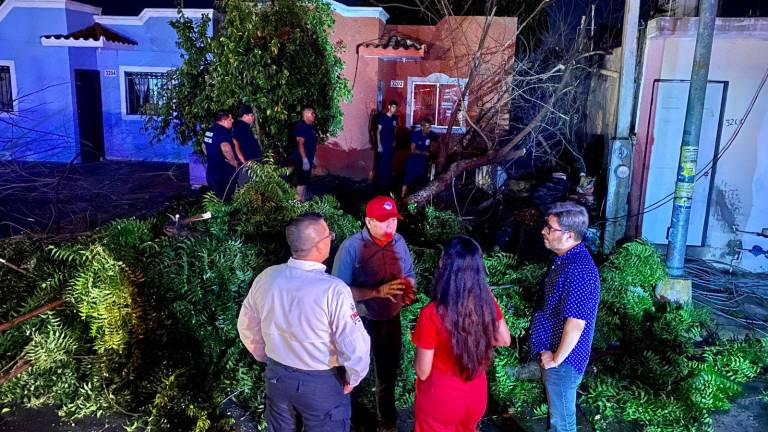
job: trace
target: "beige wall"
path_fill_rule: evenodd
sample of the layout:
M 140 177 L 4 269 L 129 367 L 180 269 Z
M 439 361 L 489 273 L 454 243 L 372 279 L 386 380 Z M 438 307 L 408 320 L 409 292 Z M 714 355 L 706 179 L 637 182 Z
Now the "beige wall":
M 369 148 L 368 130 L 370 111 L 376 109 L 377 101 L 378 60 L 357 55 L 357 47 L 364 42 L 377 41 L 383 30 L 385 24 L 380 19 L 372 17 L 344 17 L 335 12 L 334 17 L 336 21 L 332 38 L 333 42 L 344 43 L 345 49 L 341 57 L 346 65 L 342 75 L 349 81 L 353 96 L 350 102 L 342 103 L 342 109 L 344 113 L 343 129 L 339 136 L 332 138 L 329 144 L 344 150 L 360 149 Z
M 730 261 L 728 242 L 740 239 L 747 250 L 757 244 L 768 250 L 768 239 L 752 235 L 735 233 L 731 227 L 734 223 L 742 230 L 759 231 L 768 225 L 768 107 L 768 84 L 755 101 L 751 113 L 730 147 L 717 162 L 710 199 L 705 248 L 691 248 L 688 252 L 710 259 Z M 768 18 L 718 18 L 709 75 L 709 81 L 724 81 L 728 82 L 719 147 L 721 151 L 738 128 L 738 120 L 744 116 L 764 77 L 768 72 Z M 697 18 L 662 18 L 650 21 L 645 52 L 637 122 L 638 138 L 638 149 L 642 149 L 648 139 L 645 125 L 652 120 L 650 111 L 653 81 L 659 79 L 690 80 Z M 639 181 L 654 146 L 681 144 L 650 142 L 647 152 L 635 151 L 633 182 Z M 768 271 L 768 258 L 754 256 L 745 252 L 740 262 L 735 263 L 754 271 Z M 635 202 L 629 213 L 643 209 L 642 194 L 646 188 L 665 187 L 671 190 L 675 185 L 634 184 L 632 194 Z

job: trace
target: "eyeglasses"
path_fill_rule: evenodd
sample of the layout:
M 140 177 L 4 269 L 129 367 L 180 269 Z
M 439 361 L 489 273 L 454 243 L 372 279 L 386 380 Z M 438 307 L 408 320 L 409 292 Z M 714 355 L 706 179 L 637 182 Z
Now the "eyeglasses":
M 548 234 L 554 231 L 557 232 L 570 232 L 570 230 L 565 230 L 552 227 L 548 222 L 546 222 L 544 228 L 547 232 Z
M 313 248 L 325 240 L 330 238 L 331 243 L 335 240 L 335 232 L 329 230 L 329 234 L 319 239 L 310 246 L 304 249 L 300 250 L 305 251 L 312 249 Z
M 335 232 L 329 230 L 329 234 L 326 236 L 318 240 L 315 244 L 316 244 L 328 238 L 332 241 L 336 240 L 335 239 Z

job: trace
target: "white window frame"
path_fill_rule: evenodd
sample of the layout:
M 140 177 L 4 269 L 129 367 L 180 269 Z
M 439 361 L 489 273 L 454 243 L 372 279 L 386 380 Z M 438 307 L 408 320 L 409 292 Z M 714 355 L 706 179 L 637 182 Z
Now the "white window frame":
M 408 77 L 407 109 L 406 118 L 406 126 L 411 127 L 414 125 L 413 113 L 414 105 L 414 86 L 417 84 L 433 84 L 438 86 L 438 91 L 435 93 L 438 100 L 436 104 L 436 111 L 432 121 L 437 122 L 437 113 L 439 109 L 439 84 L 447 84 L 458 85 L 463 91 L 468 79 L 451 77 L 441 73 L 434 73 L 426 77 Z M 468 96 L 462 103 L 461 111 L 458 117 L 458 122 L 452 127 L 452 133 L 461 133 L 465 132 L 465 118 Z M 439 126 L 433 125 L 432 130 L 438 132 L 447 133 L 447 126 Z
M 149 66 L 130 66 L 120 65 L 118 70 L 120 85 L 121 111 L 122 120 L 139 120 L 144 121 L 147 116 L 138 114 L 128 114 L 128 101 L 126 97 L 126 73 L 137 72 L 161 72 L 159 73 L 167 72 L 175 68 L 174 67 L 156 66 L 151 67 Z
M 4 60 L 0 59 L 0 66 L 8 66 L 10 70 L 11 90 L 11 95 L 13 103 L 13 108 L 11 112 L 5 111 L 0 111 L 0 116 L 12 115 L 19 112 L 19 99 L 16 79 L 16 75 L 15 62 L 12 60 Z

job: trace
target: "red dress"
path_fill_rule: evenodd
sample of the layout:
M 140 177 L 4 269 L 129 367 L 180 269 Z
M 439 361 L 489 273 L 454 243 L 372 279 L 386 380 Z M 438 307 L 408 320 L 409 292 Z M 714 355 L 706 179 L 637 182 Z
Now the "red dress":
M 416 347 L 424 349 L 435 349 L 431 373 L 424 382 L 416 377 L 416 392 L 414 405 L 415 425 L 415 432 L 450 432 L 476 431 L 478 423 L 485 411 L 487 403 L 487 383 L 485 371 L 480 371 L 471 381 L 464 381 L 461 377 L 458 366 L 454 361 L 450 335 L 441 320 L 435 303 L 431 302 L 421 310 L 411 339 Z M 497 320 L 503 319 L 500 307 L 496 303 Z

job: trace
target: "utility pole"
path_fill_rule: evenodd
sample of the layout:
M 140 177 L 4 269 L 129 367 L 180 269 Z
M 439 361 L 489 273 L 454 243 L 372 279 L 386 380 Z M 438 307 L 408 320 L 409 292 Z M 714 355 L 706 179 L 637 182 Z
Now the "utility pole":
M 657 288 L 657 296 L 675 301 L 689 302 L 691 298 L 691 281 L 685 278 L 684 264 L 691 208 L 692 204 L 702 120 L 716 19 L 718 0 L 700 0 L 698 28 L 687 105 L 673 206 L 666 263 L 670 278 Z
M 615 133 L 609 144 L 608 155 L 608 171 L 607 175 L 608 187 L 606 199 L 606 224 L 603 243 L 605 252 L 609 252 L 613 247 L 616 241 L 625 235 L 628 208 L 627 201 L 631 184 L 631 166 L 633 155 L 633 145 L 630 137 L 632 120 L 634 108 L 636 65 L 640 0 L 625 0 L 622 42 L 622 57 L 616 117 Z

